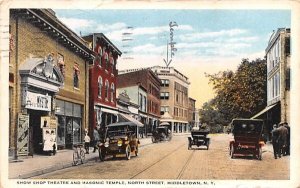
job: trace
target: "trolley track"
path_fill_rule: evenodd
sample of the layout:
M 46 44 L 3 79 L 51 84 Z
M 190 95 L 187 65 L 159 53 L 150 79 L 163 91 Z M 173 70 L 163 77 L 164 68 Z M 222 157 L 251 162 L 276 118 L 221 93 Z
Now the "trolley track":
M 129 179 L 133 179 L 138 176 L 142 174 L 147 172 L 148 171 L 153 167 L 164 160 L 167 160 L 169 156 L 170 156 L 180 149 L 187 144 L 183 144 L 181 145 L 167 154 L 165 155 L 161 158 L 145 168 L 129 178 Z M 191 160 L 194 154 L 195 150 L 193 150 L 189 155 L 182 168 L 177 176 L 177 179 L 180 179 L 185 171 Z

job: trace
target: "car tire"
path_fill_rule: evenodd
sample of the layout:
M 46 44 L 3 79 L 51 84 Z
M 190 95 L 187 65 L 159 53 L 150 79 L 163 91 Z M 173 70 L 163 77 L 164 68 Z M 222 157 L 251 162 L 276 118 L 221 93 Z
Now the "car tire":
M 138 155 L 138 146 L 136 146 L 135 153 L 136 158 Z
M 75 167 L 78 163 L 78 154 L 74 152 L 73 155 L 73 165 L 75 165 Z
M 99 153 L 99 157 L 100 161 L 104 161 L 105 157 L 105 153 L 104 149 L 100 148 L 98 149 Z
M 235 153 L 234 145 L 232 143 L 231 145 L 230 152 L 231 150 L 230 155 L 233 160 L 234 156 L 234 151 Z
M 81 163 L 82 165 L 85 161 L 85 154 L 84 150 L 81 150 L 80 153 Z
M 126 154 L 125 152 L 126 156 L 126 159 L 129 160 L 130 160 L 131 156 L 131 151 L 130 146 L 129 144 L 126 148 L 126 152 L 125 150 Z
M 263 148 L 259 147 L 258 152 L 258 160 L 262 160 L 262 149 Z
M 153 136 L 151 137 L 152 143 L 153 143 L 157 142 L 156 141 L 154 137 Z

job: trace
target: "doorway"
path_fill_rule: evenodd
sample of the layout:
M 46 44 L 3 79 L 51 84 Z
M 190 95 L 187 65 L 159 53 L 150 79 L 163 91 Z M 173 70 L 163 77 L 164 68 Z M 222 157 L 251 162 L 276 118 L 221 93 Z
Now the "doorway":
M 43 151 L 43 138 L 41 126 L 41 117 L 43 116 L 47 116 L 48 114 L 48 112 L 44 111 L 32 110 L 28 110 L 29 118 L 29 152 L 32 156 L 35 153 L 42 153 Z

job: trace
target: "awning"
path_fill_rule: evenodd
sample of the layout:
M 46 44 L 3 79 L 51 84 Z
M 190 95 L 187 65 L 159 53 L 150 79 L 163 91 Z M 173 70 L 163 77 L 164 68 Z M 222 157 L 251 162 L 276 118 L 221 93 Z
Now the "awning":
M 144 127 L 144 125 L 140 122 L 132 117 L 132 116 L 127 114 L 119 113 L 120 116 L 124 118 L 123 119 L 124 119 L 131 122 L 135 123 L 136 125 L 140 127 Z M 120 122 L 121 120 L 122 118 L 120 118 Z
M 104 112 L 111 114 L 113 114 L 117 115 L 118 113 L 118 111 L 117 110 L 113 110 L 101 107 L 101 111 Z
M 268 111 L 272 108 L 278 104 L 279 103 L 274 103 L 276 104 L 273 104 L 269 106 L 268 106 L 258 113 L 252 117 L 250 118 L 253 119 L 254 119 L 258 117 Z

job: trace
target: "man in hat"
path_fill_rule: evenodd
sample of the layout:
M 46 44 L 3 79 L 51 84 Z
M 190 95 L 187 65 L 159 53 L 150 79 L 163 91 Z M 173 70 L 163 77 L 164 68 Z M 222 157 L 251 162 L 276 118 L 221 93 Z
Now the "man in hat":
M 283 155 L 290 155 L 290 127 L 287 122 L 286 123 L 285 121 L 283 126 L 288 130 L 287 136 L 287 140 L 285 150 Z
M 272 142 L 273 148 L 274 158 L 277 159 L 277 155 L 281 156 L 280 155 L 279 152 L 279 148 L 278 141 L 279 133 L 277 127 L 277 126 L 275 123 L 273 126 L 273 130 L 271 131 L 272 137 Z
M 284 124 L 284 122 L 280 122 L 279 124 L 278 131 L 279 135 L 278 139 L 279 155 L 280 158 L 282 153 L 283 154 L 286 152 L 284 152 L 286 148 L 287 144 L 287 141 L 288 129 L 283 126 Z

